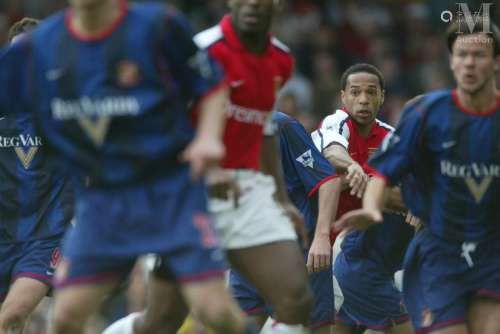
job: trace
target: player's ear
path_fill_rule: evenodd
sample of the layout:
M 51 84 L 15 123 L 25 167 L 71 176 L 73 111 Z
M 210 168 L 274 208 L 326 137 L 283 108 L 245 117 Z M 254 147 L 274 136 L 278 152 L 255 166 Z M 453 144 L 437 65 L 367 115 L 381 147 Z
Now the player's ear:
M 495 65 L 494 69 L 495 71 L 499 71 L 500 69 L 500 55 L 497 55 L 495 58 L 496 62 L 495 60 Z
M 341 98 L 343 106 L 346 106 L 346 94 L 345 90 L 341 90 Z
M 383 105 L 383 104 L 385 100 L 385 91 L 383 88 L 381 91 L 381 95 L 380 106 Z

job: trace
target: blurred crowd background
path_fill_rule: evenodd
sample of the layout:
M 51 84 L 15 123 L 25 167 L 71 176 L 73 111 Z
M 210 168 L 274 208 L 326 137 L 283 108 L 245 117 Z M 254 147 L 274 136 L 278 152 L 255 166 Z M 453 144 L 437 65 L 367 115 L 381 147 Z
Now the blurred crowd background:
M 341 106 L 339 81 L 342 73 L 347 67 L 357 62 L 369 62 L 378 67 L 384 75 L 387 83 L 386 98 L 380 117 L 391 124 L 397 123 L 403 103 L 414 96 L 430 90 L 451 87 L 452 83 L 448 62 L 448 56 L 443 36 L 447 25 L 441 18 L 442 11 L 458 12 L 457 2 L 466 2 L 473 13 L 479 10 L 482 2 L 493 2 L 491 14 L 495 23 L 499 21 L 498 0 L 481 1 L 449 0 L 431 1 L 403 0 L 286 0 L 285 10 L 275 19 L 274 32 L 279 38 L 291 47 L 297 62 L 295 76 L 283 92 L 278 103 L 279 109 L 299 119 L 309 130 L 313 129 L 324 116 Z M 0 0 L 0 42 L 5 40 L 5 34 L 10 24 L 26 15 L 42 18 L 65 6 L 67 0 Z M 227 11 L 227 0 L 170 0 L 189 15 L 197 31 L 214 25 Z

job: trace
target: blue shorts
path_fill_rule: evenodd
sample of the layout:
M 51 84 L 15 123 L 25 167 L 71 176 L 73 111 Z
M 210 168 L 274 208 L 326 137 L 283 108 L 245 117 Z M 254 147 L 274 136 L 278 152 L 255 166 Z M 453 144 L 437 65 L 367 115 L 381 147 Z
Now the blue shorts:
M 138 256 L 149 253 L 159 254 L 163 258 L 163 262 L 176 280 L 185 282 L 223 276 L 226 265 L 206 209 L 206 191 L 201 181 L 194 183 L 190 180 L 188 168 L 181 168 L 162 178 L 157 178 L 147 182 L 115 188 L 88 188 L 82 191 L 77 198 L 75 227 L 67 235 L 63 244 L 63 260 L 56 276 L 57 286 L 61 287 L 74 284 L 93 284 L 120 279 L 129 272 Z
M 322 327 L 327 325 L 334 324 L 335 318 L 335 313 L 333 293 L 333 282 L 331 274 L 329 270 L 325 270 L 320 272 L 309 274 L 309 280 L 310 286 L 314 294 L 315 302 L 314 307 L 310 315 L 308 327 L 313 329 Z M 229 282 L 233 296 L 238 302 L 240 306 L 246 314 L 251 315 L 264 314 L 271 316 L 273 312 L 271 308 L 259 295 L 256 289 L 237 271 L 231 269 L 230 273 Z
M 343 302 L 337 315 L 337 321 L 346 325 L 356 327 L 361 327 L 382 331 L 392 326 L 408 321 L 409 317 L 404 306 L 401 292 L 396 289 L 394 282 L 393 273 L 386 272 L 383 265 L 376 261 L 368 257 L 363 257 L 356 254 L 351 254 L 347 251 L 343 250 L 337 256 L 333 270 L 333 274 L 337 280 L 339 291 L 335 291 L 336 296 L 343 295 Z
M 61 236 L 50 238 L 31 241 L 8 243 L 0 243 L 0 254 L 2 254 L 0 264 L 0 304 L 4 300 L 12 283 L 17 279 L 22 277 L 34 279 L 46 284 L 50 289 L 55 268 L 59 259 L 59 248 Z
M 403 288 L 406 304 L 417 333 L 427 333 L 450 326 L 466 322 L 467 307 L 474 296 L 481 296 L 490 298 L 500 302 L 500 240 L 496 239 L 480 242 L 476 244 L 455 242 L 440 239 L 432 234 L 427 228 L 418 233 L 412 242 L 405 258 Z

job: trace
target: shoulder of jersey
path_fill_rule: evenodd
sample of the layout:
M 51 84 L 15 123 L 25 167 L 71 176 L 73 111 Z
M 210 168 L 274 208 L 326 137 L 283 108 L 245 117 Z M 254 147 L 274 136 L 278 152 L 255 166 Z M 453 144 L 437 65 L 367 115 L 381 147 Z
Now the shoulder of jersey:
M 277 49 L 287 54 L 291 54 L 291 51 L 287 45 L 282 42 L 277 38 L 273 36 L 272 38 L 271 36 L 271 44 Z
M 374 120 L 377 122 L 378 126 L 379 126 L 385 129 L 390 132 L 392 132 L 396 129 L 390 125 L 378 119 Z
M 452 90 L 437 90 L 426 94 L 420 100 L 413 104 L 410 108 L 413 112 L 419 112 L 417 113 L 432 111 L 437 107 L 443 104 L 448 105 L 452 99 Z
M 221 26 L 218 24 L 195 35 L 193 39 L 196 45 L 201 49 L 206 49 L 210 47 L 219 41 L 224 40 L 224 35 Z
M 340 109 L 336 109 L 333 113 L 329 115 L 324 118 L 321 124 L 322 127 L 328 126 L 329 123 L 336 123 L 343 122 L 347 121 L 350 117 L 350 115 L 345 111 Z
M 50 36 L 55 32 L 62 32 L 61 25 L 64 25 L 65 15 L 65 11 L 60 11 L 44 19 L 32 32 L 32 36 L 42 35 L 46 35 Z

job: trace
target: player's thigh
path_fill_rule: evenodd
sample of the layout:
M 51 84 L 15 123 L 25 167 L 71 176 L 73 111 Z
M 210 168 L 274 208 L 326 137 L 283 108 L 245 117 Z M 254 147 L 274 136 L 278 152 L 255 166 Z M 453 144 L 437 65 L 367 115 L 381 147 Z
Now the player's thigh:
M 332 325 L 326 325 L 319 328 L 316 328 L 311 330 L 311 334 L 333 334 L 334 328 L 334 326 Z
M 356 329 L 353 327 L 346 324 L 340 323 L 342 322 L 336 322 L 336 323 L 334 326 L 334 333 L 337 334 L 354 334 L 356 333 Z
M 246 278 L 253 284 L 266 300 L 268 300 L 273 304 L 286 296 L 290 296 L 290 293 L 297 292 L 301 293 L 308 288 L 308 279 L 303 255 L 298 243 L 293 240 L 284 240 L 257 246 L 240 249 L 234 249 L 228 250 L 228 257 L 232 265 Z
M 415 331 L 410 321 L 406 321 L 406 322 L 393 326 L 389 328 L 384 332 L 387 334 L 413 334 L 416 332 Z
M 76 322 L 85 320 L 97 311 L 104 297 L 108 295 L 118 285 L 118 279 L 104 283 L 92 285 L 72 285 L 55 291 L 54 296 L 53 315 L 56 321 L 71 319 Z
M 0 310 L 0 315 L 16 316 L 24 318 L 28 316 L 36 307 L 48 292 L 49 288 L 46 284 L 34 279 L 22 277 L 15 280 L 13 284 L 12 284 Z
M 239 310 L 239 309 L 236 303 L 231 297 L 227 290 L 225 281 L 221 278 L 215 278 L 206 280 L 189 282 L 181 285 L 181 291 L 185 301 L 189 308 L 197 316 L 201 313 L 206 316 L 214 316 L 220 312 L 225 312 L 229 310 Z
M 147 307 L 144 319 L 145 323 L 150 324 L 160 323 L 166 319 L 172 319 L 176 320 L 181 324 L 188 313 L 188 309 L 183 297 L 180 286 L 173 280 L 165 280 L 153 274 L 149 276 L 148 285 L 148 307 Z
M 468 313 L 468 321 L 470 332 L 470 334 L 493 334 L 500 333 L 500 301 L 486 298 L 475 298 L 472 303 Z

